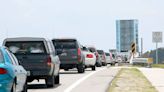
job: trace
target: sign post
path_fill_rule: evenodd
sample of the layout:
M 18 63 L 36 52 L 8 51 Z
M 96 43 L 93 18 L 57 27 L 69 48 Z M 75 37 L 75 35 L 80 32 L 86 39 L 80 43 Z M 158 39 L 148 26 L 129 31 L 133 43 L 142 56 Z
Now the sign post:
M 152 36 L 153 40 L 152 38 L 153 43 L 156 43 L 156 64 L 160 63 L 158 61 L 158 43 L 162 43 L 162 32 L 154 32 L 153 31 Z

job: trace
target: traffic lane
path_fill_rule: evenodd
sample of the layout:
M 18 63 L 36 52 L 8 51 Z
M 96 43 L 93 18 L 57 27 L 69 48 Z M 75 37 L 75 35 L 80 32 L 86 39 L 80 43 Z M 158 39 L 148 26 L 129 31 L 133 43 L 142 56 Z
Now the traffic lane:
M 60 83 L 59 85 L 55 85 L 55 87 L 53 88 L 47 88 L 45 84 L 45 81 L 44 80 L 40 80 L 39 82 L 35 80 L 34 82 L 28 84 L 28 92 L 55 92 L 53 91 L 58 92 L 65 92 L 63 91 L 69 87 L 69 86 L 73 84 L 80 79 L 85 76 L 93 72 L 91 69 L 92 68 L 87 68 L 85 72 L 86 73 L 77 73 L 77 70 L 76 69 L 67 71 L 61 70 L 60 73 Z M 104 67 L 97 67 L 96 69 L 97 71 L 101 69 L 102 68 Z
M 91 76 L 80 84 L 75 88 L 70 92 L 106 92 L 109 86 L 109 85 L 113 79 L 117 74 L 120 69 L 119 68 L 115 68 L 109 67 L 107 68 L 102 71 L 100 71 Z

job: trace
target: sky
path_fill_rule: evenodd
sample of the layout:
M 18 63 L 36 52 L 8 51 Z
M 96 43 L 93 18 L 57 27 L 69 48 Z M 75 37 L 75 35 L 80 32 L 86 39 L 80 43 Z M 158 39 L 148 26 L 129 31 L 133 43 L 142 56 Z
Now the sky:
M 152 32 L 157 31 L 164 32 L 164 1 L 162 0 L 0 0 L 0 45 L 4 39 L 8 37 L 36 37 L 57 38 L 77 38 L 82 45 L 93 45 L 99 49 L 102 49 L 106 51 L 110 49 L 116 49 L 116 20 L 123 19 L 138 19 L 139 23 L 139 43 L 141 38 L 143 38 L 143 48 L 144 52 L 148 50 L 152 50 L 155 49 L 155 43 L 152 43 Z M 163 43 L 159 43 L 159 47 L 163 47 Z

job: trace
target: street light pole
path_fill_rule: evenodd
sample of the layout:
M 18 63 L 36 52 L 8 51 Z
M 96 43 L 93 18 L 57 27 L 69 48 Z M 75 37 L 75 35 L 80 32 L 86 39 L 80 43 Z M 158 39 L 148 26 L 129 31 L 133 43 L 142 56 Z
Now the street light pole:
M 143 38 L 141 38 L 141 56 L 143 53 Z

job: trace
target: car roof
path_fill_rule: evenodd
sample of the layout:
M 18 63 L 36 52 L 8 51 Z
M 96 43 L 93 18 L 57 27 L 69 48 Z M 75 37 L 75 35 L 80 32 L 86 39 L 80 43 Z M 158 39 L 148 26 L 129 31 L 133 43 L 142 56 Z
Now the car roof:
M 54 38 L 51 40 L 78 40 L 75 38 Z
M 3 41 L 51 41 L 47 38 L 35 37 L 17 37 L 13 38 L 7 38 Z

